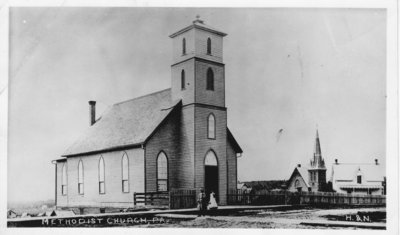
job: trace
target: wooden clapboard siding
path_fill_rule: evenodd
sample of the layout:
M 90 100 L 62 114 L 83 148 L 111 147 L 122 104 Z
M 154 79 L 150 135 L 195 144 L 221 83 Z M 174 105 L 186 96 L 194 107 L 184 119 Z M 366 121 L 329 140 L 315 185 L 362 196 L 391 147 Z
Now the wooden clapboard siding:
M 206 154 L 209 150 L 213 150 L 216 155 L 218 160 L 219 188 L 218 197 L 219 195 L 220 204 L 225 204 L 226 200 L 227 178 L 226 155 L 226 143 L 227 139 L 226 130 L 226 111 L 224 110 L 212 109 L 208 107 L 196 107 L 195 112 L 195 169 L 196 187 L 204 187 L 204 162 Z M 216 124 L 216 139 L 208 139 L 207 134 L 207 125 L 208 117 L 211 113 L 215 116 Z
M 193 159 L 189 145 L 190 145 L 191 134 L 184 134 L 193 132 L 193 128 L 189 123 L 193 123 L 193 119 L 187 110 L 181 111 L 181 109 L 177 109 L 159 129 L 152 137 L 145 146 L 146 150 L 146 192 L 152 192 L 157 191 L 157 156 L 162 151 L 165 153 L 168 159 L 168 171 L 169 189 L 174 188 L 184 188 L 193 187 Z
M 227 183 L 228 193 L 229 191 L 230 190 L 235 190 L 237 187 L 237 158 L 236 153 L 232 145 L 228 140 L 227 142 L 227 156 L 226 154 L 227 162 Z
M 124 151 L 105 152 L 100 154 L 86 155 L 78 157 L 71 157 L 67 159 L 68 191 L 66 196 L 61 196 L 61 175 L 58 173 L 58 190 L 57 206 L 81 207 L 92 206 L 96 206 L 100 207 L 107 206 L 120 206 L 127 207 L 132 206 L 133 202 L 132 197 L 132 192 L 138 191 L 140 192 L 144 191 L 144 151 L 140 148 L 128 149 Z M 127 154 L 129 162 L 129 193 L 122 192 L 122 155 Z M 105 194 L 99 194 L 98 166 L 100 157 L 103 157 L 105 165 Z M 78 164 L 81 159 L 83 163 L 84 193 L 83 195 L 78 194 Z M 58 169 L 61 171 L 61 163 Z

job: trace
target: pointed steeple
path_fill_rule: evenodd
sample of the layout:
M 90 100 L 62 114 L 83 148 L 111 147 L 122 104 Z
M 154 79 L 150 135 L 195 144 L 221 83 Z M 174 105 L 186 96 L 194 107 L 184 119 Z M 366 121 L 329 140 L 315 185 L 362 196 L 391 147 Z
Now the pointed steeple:
M 317 128 L 316 135 L 315 145 L 314 152 L 314 156 L 321 156 L 320 140 L 319 139 L 318 129 Z
M 314 150 L 314 154 L 313 159 L 311 163 L 311 166 L 314 168 L 325 168 L 325 164 L 323 158 L 322 160 L 322 155 L 321 150 L 319 136 L 318 130 L 317 128 L 316 135 Z

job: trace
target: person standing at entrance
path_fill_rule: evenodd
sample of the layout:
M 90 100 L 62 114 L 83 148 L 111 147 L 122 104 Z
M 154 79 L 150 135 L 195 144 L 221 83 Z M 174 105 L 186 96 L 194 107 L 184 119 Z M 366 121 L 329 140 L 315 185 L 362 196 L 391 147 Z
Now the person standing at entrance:
M 206 195 L 204 191 L 204 189 L 201 189 L 199 194 L 198 197 L 197 201 L 198 203 L 198 208 L 200 211 L 199 216 L 201 215 L 205 215 L 205 211 L 207 210 L 207 205 L 208 203 L 206 199 Z
M 211 190 L 210 197 L 208 208 L 210 210 L 214 210 L 218 208 L 218 207 L 215 197 L 215 193 L 212 191 Z

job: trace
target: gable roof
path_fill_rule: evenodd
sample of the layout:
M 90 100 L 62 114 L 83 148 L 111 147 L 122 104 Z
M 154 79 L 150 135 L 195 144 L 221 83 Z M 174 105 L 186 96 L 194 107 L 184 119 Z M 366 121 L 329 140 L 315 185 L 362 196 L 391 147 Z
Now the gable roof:
M 307 182 L 309 182 L 309 178 L 308 169 L 307 169 L 303 167 L 296 167 L 293 172 L 288 182 L 292 182 L 291 181 L 296 172 L 298 172 L 298 173 L 303 179 L 307 187 L 310 187 L 309 183 Z M 289 183 L 288 184 L 289 186 Z
M 192 24 L 170 35 L 169 37 L 172 38 L 176 37 L 176 36 L 185 32 L 191 29 L 195 28 L 204 30 L 221 36 L 226 36 L 227 34 L 206 24 L 204 24 L 204 21 L 197 19 L 198 20 L 194 20 Z
M 332 176 L 333 180 L 354 180 L 356 177 L 359 170 L 359 168 L 361 172 L 366 181 L 383 181 L 385 176 L 385 172 L 384 167 L 382 164 L 366 164 L 360 163 L 356 164 L 346 164 L 341 163 L 337 164 L 333 164 L 332 169 Z
M 66 150 L 62 156 L 70 156 L 103 151 L 111 150 L 123 147 L 130 147 L 139 146 L 145 143 L 152 134 L 162 122 L 172 111 L 176 107 L 180 104 L 180 100 L 171 100 L 171 89 L 166 89 L 161 91 L 115 104 L 107 110 L 103 116 L 94 124 L 87 129 L 82 136 Z

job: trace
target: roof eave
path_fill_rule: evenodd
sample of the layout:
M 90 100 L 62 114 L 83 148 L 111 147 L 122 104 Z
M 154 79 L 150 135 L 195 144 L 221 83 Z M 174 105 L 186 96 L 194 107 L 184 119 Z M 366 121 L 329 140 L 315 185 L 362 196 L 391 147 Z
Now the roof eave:
M 171 38 L 173 38 L 181 34 L 194 28 L 196 28 L 204 30 L 218 35 L 223 37 L 226 36 L 227 36 L 227 34 L 216 30 L 205 27 L 203 27 L 199 25 L 192 24 L 174 33 L 169 36 Z
M 231 132 L 227 126 L 228 141 L 230 139 L 232 142 L 234 149 L 236 152 L 237 153 L 243 153 L 243 150 L 242 149 L 236 140 Z
M 61 155 L 61 157 L 75 157 L 85 155 L 89 155 L 101 153 L 105 152 L 116 151 L 125 149 L 136 148 L 142 147 L 144 144 L 144 142 L 139 142 L 141 143 L 137 143 L 125 145 L 115 146 L 113 147 L 96 150 L 83 152 L 70 154 Z
M 143 143 L 145 145 L 153 136 L 158 130 L 168 119 L 171 114 L 175 111 L 178 106 L 181 106 L 182 102 L 182 100 L 179 100 L 171 109 L 171 110 L 157 126 L 145 140 Z

